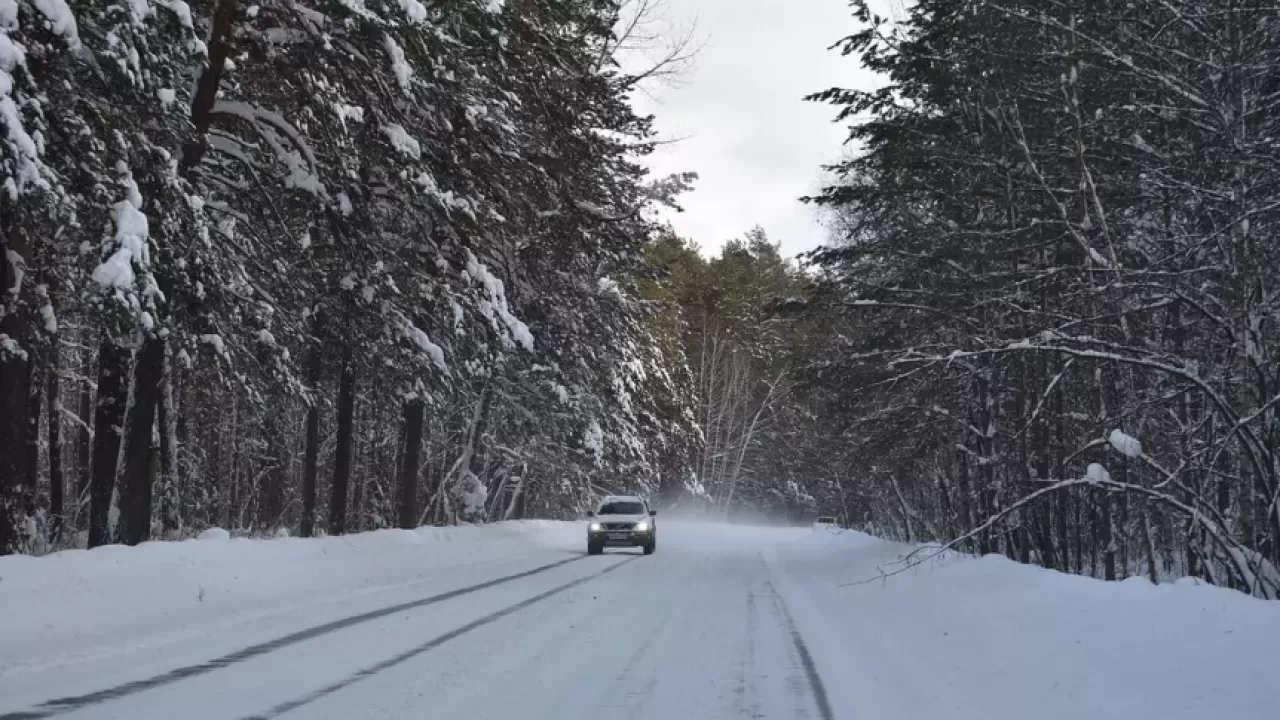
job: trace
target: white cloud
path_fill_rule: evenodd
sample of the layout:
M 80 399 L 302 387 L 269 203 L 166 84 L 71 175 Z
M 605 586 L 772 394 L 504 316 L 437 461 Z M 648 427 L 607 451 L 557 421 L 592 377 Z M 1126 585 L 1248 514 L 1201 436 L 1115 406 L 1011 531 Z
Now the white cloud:
M 839 160 L 847 129 L 831 122 L 838 109 L 801 100 L 807 94 L 835 86 L 872 89 L 884 81 L 859 67 L 858 59 L 827 48 L 859 28 L 844 0 L 681 0 L 667 9 L 682 16 L 672 23 L 696 19 L 704 45 L 688 78 L 678 87 L 657 86 L 635 96 L 638 111 L 657 115 L 657 129 L 663 138 L 687 138 L 660 148 L 646 161 L 656 174 L 693 171 L 701 175 L 693 192 L 680 199 L 685 212 L 668 216 L 678 232 L 711 251 L 760 224 L 789 256 L 814 248 L 826 239 L 814 209 L 799 202 L 801 196 L 814 193 L 821 187 L 821 165 Z M 902 17 L 901 0 L 879 0 L 873 4 L 885 16 Z

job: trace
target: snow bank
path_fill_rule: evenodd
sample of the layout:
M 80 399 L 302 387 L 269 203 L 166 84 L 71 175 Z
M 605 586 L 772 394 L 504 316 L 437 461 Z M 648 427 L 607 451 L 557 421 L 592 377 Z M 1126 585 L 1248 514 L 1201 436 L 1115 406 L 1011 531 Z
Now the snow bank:
M 323 604 L 409 586 L 414 597 L 471 580 L 467 568 L 487 563 L 486 572 L 510 565 L 518 571 L 566 557 L 555 548 L 580 549 L 581 524 L 544 521 L 512 521 L 481 526 L 387 530 L 324 538 L 231 539 L 226 530 L 210 529 L 190 541 L 145 543 L 137 547 L 113 545 L 87 550 L 71 550 L 40 557 L 0 556 L 0 669 L 0 677 L 114 653 L 129 645 L 196 641 L 216 633 L 218 627 L 272 615 L 287 617 Z
M 1001 556 L 973 558 L 953 554 L 897 575 L 858 585 L 840 586 L 896 569 L 899 556 L 913 548 L 882 542 L 858 532 L 818 534 L 770 554 L 770 564 L 783 579 L 784 595 L 828 683 L 837 717 L 863 717 L 884 720 L 943 718 L 950 720 L 1089 720 L 1152 718 L 1163 720 L 1270 720 L 1280 707 L 1280 684 L 1275 679 L 1276 648 L 1280 647 L 1280 604 L 1187 580 L 1156 587 L 1141 577 L 1111 583 L 1015 563 Z

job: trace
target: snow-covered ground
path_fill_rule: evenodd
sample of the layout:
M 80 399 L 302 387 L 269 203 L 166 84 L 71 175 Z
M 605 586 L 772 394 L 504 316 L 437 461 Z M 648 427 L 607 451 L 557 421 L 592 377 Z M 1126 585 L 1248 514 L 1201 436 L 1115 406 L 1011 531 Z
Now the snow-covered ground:
M 934 718 L 950 720 L 1260 720 L 1280 717 L 1280 604 L 1187 580 L 1156 587 L 1141 577 L 1112 583 L 1017 564 L 1001 556 L 971 557 L 953 555 L 865 585 L 851 583 L 895 571 L 908 548 L 849 531 L 778 549 L 775 570 L 785 576 L 786 598 L 822 670 L 841 678 L 832 688 L 832 701 L 851 712 L 841 717 L 899 720 Z
M 948 558 L 875 583 L 847 585 L 888 568 L 907 549 L 860 534 L 670 522 L 660 523 L 659 552 L 649 558 L 624 550 L 587 558 L 579 523 L 517 522 L 484 527 L 390 531 L 315 540 L 205 540 L 66 552 L 42 558 L 0 557 L 0 720 L 23 718 L 386 718 L 425 717 L 585 719 L 652 718 L 1048 719 L 1271 720 L 1280 712 L 1280 684 L 1273 673 L 1280 643 L 1280 606 L 1220 589 L 1185 583 L 1156 587 L 1139 580 L 1111 584 L 1020 566 L 998 558 Z

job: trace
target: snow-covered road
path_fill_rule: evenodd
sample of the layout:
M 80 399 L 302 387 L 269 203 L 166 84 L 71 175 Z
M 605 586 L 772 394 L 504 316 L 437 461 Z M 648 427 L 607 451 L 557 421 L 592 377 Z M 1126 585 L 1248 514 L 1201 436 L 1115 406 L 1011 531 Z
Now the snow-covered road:
M 301 599 L 289 612 L 234 613 L 186 636 L 163 626 L 152 638 L 146 632 L 57 661 L 11 663 L 0 673 L 0 718 L 133 718 L 236 719 L 285 717 L 337 719 L 427 717 L 456 718 L 833 718 L 820 680 L 760 553 L 764 546 L 796 535 L 796 531 L 748 532 L 668 522 L 662 528 L 660 552 L 646 558 L 637 551 L 615 550 L 601 557 L 584 556 L 582 528 L 547 527 L 530 546 L 510 542 L 510 555 L 492 555 L 428 582 L 395 585 L 308 610 Z
M 842 587 L 895 560 L 904 548 L 859 535 L 672 522 L 661 523 L 659 550 L 651 557 L 627 549 L 586 557 L 580 524 L 527 522 L 490 527 L 392 531 L 318 540 L 211 540 L 0 560 L 0 720 L 47 717 L 212 720 L 263 718 L 527 718 L 553 720 L 652 718 L 786 718 L 895 720 L 913 718 L 1216 718 L 1232 720 L 1272 719 L 1280 694 L 1259 658 L 1280 646 L 1280 606 L 1216 588 L 1097 582 L 1019 566 L 998 558 L 950 560 L 874 584 Z

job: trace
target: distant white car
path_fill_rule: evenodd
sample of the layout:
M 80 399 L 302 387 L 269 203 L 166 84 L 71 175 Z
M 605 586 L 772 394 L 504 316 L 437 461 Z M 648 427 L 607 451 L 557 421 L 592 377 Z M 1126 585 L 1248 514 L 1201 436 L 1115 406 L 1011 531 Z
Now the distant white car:
M 836 519 L 836 518 L 828 516 L 819 516 L 814 522 L 812 526 L 814 530 L 825 530 L 840 529 Z
M 636 496 L 606 496 L 592 513 L 587 535 L 587 554 L 592 555 L 601 554 L 606 547 L 641 547 L 645 555 L 651 555 L 656 549 L 656 511 L 651 509 L 643 498 Z

